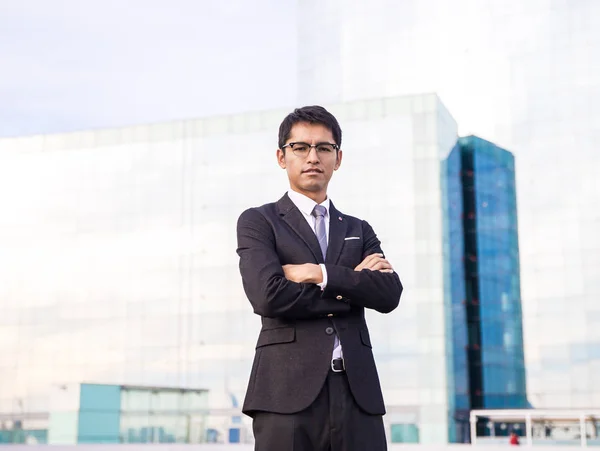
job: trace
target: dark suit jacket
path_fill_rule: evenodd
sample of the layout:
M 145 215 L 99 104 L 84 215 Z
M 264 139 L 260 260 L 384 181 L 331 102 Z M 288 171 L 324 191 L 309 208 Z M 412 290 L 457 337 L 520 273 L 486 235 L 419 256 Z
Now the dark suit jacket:
M 369 414 L 385 414 L 385 409 L 368 330 L 363 309 L 368 308 L 387 313 L 396 309 L 403 288 L 397 274 L 366 270 L 358 272 L 353 270 L 368 255 L 382 251 L 375 233 L 367 222 L 342 214 L 330 205 L 329 242 L 325 262 L 316 237 L 303 215 L 286 194 L 277 202 L 246 210 L 240 216 L 237 227 L 239 264 L 244 288 L 256 314 L 263 318 L 243 409 L 250 416 L 257 411 L 284 413 L 295 413 L 307 408 L 316 398 L 322 388 L 330 368 L 334 341 L 333 327 L 341 340 L 350 389 L 358 405 Z M 285 278 L 282 264 L 325 263 L 328 278 L 325 290 L 313 284 L 291 282 Z M 345 240 L 347 236 L 361 239 Z

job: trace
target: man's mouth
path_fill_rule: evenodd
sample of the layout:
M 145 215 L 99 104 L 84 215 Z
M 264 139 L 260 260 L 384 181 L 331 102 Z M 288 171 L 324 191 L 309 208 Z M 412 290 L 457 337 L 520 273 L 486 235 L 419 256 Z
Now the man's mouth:
M 319 169 L 313 168 L 305 170 L 304 169 L 303 173 L 321 173 L 323 172 Z

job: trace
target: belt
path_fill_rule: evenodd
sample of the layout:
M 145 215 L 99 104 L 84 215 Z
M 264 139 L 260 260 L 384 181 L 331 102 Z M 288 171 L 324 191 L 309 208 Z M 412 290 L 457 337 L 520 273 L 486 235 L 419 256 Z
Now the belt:
M 331 370 L 336 373 L 340 373 L 345 372 L 345 363 L 343 358 L 337 358 L 331 360 Z

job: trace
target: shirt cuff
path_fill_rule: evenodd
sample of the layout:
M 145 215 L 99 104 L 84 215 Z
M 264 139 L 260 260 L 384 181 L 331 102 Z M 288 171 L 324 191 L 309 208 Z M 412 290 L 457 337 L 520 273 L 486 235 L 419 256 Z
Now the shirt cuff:
M 320 265 L 322 272 L 323 281 L 321 283 L 317 284 L 321 289 L 323 291 L 325 290 L 327 283 L 327 273 L 326 269 L 325 264 L 320 264 Z

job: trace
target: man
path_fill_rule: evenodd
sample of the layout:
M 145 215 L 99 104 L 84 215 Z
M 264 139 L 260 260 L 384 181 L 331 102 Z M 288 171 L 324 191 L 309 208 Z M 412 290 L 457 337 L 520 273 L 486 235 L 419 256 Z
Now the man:
M 291 189 L 279 201 L 244 211 L 237 222 L 238 250 L 243 286 L 256 314 L 262 316 L 262 325 L 243 409 L 244 413 L 252 417 L 256 451 L 378 451 L 387 449 L 382 416 L 385 410 L 364 313 L 366 307 L 386 314 L 397 308 L 402 290 L 400 280 L 381 250 L 379 241 L 369 223 L 339 212 L 327 196 L 328 182 L 342 163 L 341 130 L 336 118 L 319 105 L 295 110 L 284 119 L 279 130 L 278 165 L 287 171 Z

